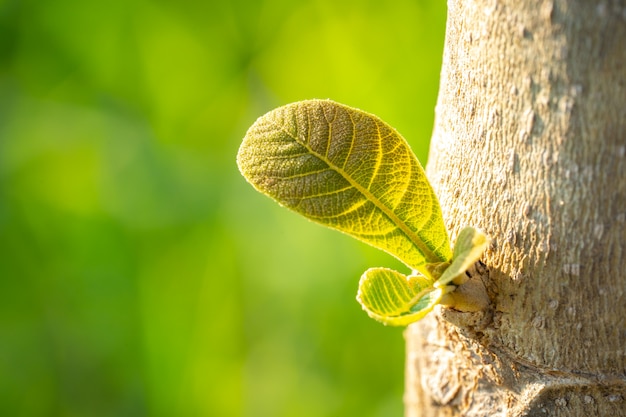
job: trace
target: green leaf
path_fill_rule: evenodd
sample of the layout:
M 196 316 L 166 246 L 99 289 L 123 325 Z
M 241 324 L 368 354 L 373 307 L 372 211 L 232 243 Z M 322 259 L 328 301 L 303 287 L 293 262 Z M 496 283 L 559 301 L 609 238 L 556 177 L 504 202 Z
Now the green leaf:
M 456 285 L 462 284 L 464 280 L 459 278 L 464 278 L 463 274 L 479 259 L 490 243 L 488 237 L 480 231 L 471 227 L 465 227 L 459 234 L 456 241 L 452 261 L 450 265 L 436 282 L 435 286 L 440 287 L 445 286 L 454 281 Z
M 357 296 L 358 301 L 370 317 L 385 324 L 404 326 L 421 319 L 434 308 L 448 288 L 434 288 L 432 280 L 420 275 L 412 275 L 408 277 L 396 271 L 386 268 L 370 268 L 362 275 Z
M 376 116 L 327 100 L 308 100 L 280 107 L 259 118 L 248 131 L 239 150 L 237 160 L 241 172 L 256 189 L 289 208 L 316 222 L 341 231 L 393 255 L 411 268 L 430 276 L 425 264 L 449 261 L 451 250 L 438 201 L 417 159 L 399 133 Z

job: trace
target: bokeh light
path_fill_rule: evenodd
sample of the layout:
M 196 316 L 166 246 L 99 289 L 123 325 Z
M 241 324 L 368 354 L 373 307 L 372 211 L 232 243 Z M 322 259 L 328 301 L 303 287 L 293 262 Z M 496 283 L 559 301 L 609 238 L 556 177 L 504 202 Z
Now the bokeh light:
M 329 98 L 378 115 L 403 134 L 424 163 L 432 127 L 443 44 L 445 3 L 438 1 L 310 0 L 224 1 L 110 0 L 106 2 L 0 0 L 0 416 L 114 416 L 377 417 L 402 415 L 404 344 L 401 329 L 386 328 L 368 318 L 355 300 L 358 278 L 364 270 L 375 265 L 406 269 L 389 256 L 338 233 L 310 223 L 255 192 L 238 173 L 234 158 L 241 139 L 256 117 L 280 105 L 307 98 Z

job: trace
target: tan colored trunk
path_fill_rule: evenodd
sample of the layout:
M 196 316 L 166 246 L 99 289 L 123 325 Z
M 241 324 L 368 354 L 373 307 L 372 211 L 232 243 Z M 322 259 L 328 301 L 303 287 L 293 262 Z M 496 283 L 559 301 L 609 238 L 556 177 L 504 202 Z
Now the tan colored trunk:
M 445 50 L 435 128 L 427 171 L 439 199 L 452 237 L 465 225 L 480 227 L 495 240 L 483 259 L 486 268 L 478 267 L 474 278 L 483 281 L 493 304 L 488 312 L 463 313 L 444 308 L 405 331 L 408 345 L 406 398 L 407 416 L 626 416 L 626 3 L 617 1 L 451 0 L 449 4 Z

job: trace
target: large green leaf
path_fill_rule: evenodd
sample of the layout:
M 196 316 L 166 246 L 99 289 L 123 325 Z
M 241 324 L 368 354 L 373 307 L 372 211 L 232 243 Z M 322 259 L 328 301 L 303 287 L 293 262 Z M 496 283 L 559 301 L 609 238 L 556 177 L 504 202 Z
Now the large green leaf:
M 448 261 L 452 254 L 438 202 L 421 166 L 404 139 L 391 127 L 375 116 L 328 100 L 310 100 L 295 103 L 278 108 L 259 118 L 248 131 L 239 150 L 237 160 L 241 172 L 256 189 L 270 196 L 283 205 L 317 222 L 349 234 L 396 257 L 410 267 L 430 277 L 426 264 Z

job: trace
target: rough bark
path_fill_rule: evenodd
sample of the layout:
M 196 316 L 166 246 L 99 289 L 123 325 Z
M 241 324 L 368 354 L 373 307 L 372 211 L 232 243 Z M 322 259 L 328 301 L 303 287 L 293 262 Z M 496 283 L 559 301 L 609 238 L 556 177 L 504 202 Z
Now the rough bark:
M 490 235 L 494 243 L 473 275 L 485 284 L 492 306 L 481 313 L 464 313 L 445 308 L 407 329 L 406 416 L 626 416 L 626 4 L 622 1 L 450 0 L 439 100 L 427 172 L 441 202 L 448 229 L 453 237 L 466 225 L 478 226 Z

